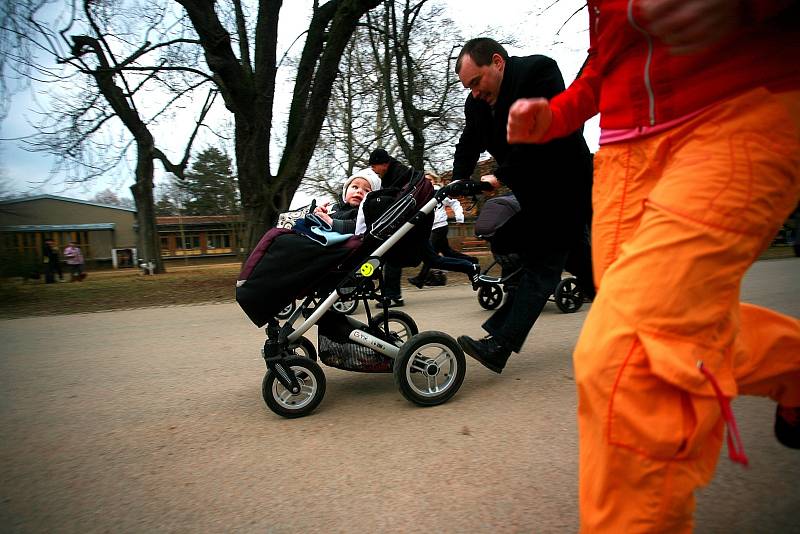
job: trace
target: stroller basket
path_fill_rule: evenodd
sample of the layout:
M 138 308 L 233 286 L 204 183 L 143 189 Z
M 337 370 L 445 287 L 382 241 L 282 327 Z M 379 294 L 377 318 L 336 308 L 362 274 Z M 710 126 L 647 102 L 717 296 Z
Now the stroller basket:
M 377 219 L 372 225 L 370 231 L 372 236 L 382 241 L 385 240 L 397 231 L 416 211 L 416 202 L 412 194 L 406 194 L 389 207 L 386 212 Z
M 319 346 L 319 357 L 322 362 L 329 366 L 345 370 L 370 373 L 383 372 L 392 372 L 393 360 L 369 348 L 350 342 L 340 342 L 322 334 L 318 334 Z

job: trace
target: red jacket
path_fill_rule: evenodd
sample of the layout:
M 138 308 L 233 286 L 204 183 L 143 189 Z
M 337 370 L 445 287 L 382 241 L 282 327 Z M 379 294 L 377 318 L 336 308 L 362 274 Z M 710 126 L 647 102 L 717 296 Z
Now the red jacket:
M 797 0 L 742 0 L 744 15 L 747 25 L 704 51 L 687 55 L 672 55 L 665 45 L 647 33 L 638 13 L 637 0 L 589 0 L 590 26 L 590 44 L 589 57 L 580 77 L 565 91 L 552 99 L 553 123 L 547 133 L 547 139 L 560 137 L 580 127 L 584 121 L 601 112 L 601 129 L 635 129 L 641 127 L 654 127 L 687 116 L 712 104 L 758 87 L 765 87 L 774 91 L 800 89 L 800 12 Z

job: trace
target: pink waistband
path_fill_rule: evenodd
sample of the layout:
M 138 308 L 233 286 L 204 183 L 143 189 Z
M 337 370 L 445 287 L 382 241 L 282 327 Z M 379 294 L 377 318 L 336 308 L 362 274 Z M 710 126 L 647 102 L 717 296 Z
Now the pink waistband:
M 653 126 L 641 126 L 633 128 L 617 129 L 602 129 L 600 135 L 599 144 L 601 145 L 633 140 L 643 137 L 657 134 L 670 129 L 695 117 L 705 111 L 708 108 L 704 108 L 673 120 Z

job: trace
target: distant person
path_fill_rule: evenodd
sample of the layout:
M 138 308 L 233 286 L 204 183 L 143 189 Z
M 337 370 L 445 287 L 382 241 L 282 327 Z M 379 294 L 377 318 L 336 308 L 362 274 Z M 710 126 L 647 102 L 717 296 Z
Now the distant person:
M 42 254 L 42 261 L 44 265 L 45 273 L 45 283 L 49 284 L 55 282 L 55 274 L 58 274 L 59 279 L 63 282 L 63 273 L 61 269 L 58 248 L 53 239 L 48 238 L 44 240 Z
M 370 153 L 369 164 L 373 171 L 380 176 L 382 188 L 403 188 L 410 180 L 414 171 L 411 167 L 404 165 L 392 156 L 383 148 L 377 148 Z M 384 281 L 384 293 L 389 307 L 400 307 L 404 306 L 401 287 L 402 267 L 386 262 L 383 269 Z
M 84 270 L 85 261 L 81 250 L 75 241 L 70 241 L 68 246 L 64 250 L 64 256 L 66 259 L 66 264 L 70 267 L 71 282 L 82 281 L 86 278 L 86 274 Z
M 451 248 L 448 238 L 448 217 L 446 208 L 450 208 L 454 214 L 454 218 L 457 223 L 464 223 L 464 214 L 462 206 L 458 200 L 445 197 L 437 207 L 434 213 L 434 219 L 430 239 L 430 244 L 433 252 L 436 256 L 440 255 L 444 257 L 461 260 L 475 264 L 479 264 L 479 259 L 456 251 Z M 409 282 L 419 288 L 423 287 L 433 264 L 428 260 L 423 260 L 423 264 L 418 274 L 408 279 Z M 433 182 L 433 176 L 427 174 L 426 178 Z M 473 268 L 467 273 L 471 278 Z M 435 185 L 434 189 L 438 190 L 441 186 Z M 434 263 L 440 263 L 434 257 Z M 451 270 L 444 267 L 438 266 L 446 270 Z
M 727 452 L 732 460 L 748 464 L 729 401 L 741 393 L 769 397 L 776 402 L 774 430 L 777 440 L 785 446 L 800 449 L 800 320 L 739 301 L 742 279 L 800 198 L 800 3 L 793 1 L 665 0 L 589 1 L 590 57 L 581 76 L 559 95 L 516 101 L 509 114 L 507 133 L 511 143 L 553 143 L 599 112 L 601 132 L 593 194 L 592 249 L 597 296 L 587 316 L 573 356 L 577 389 L 580 445 L 580 519 L 583 532 L 691 532 L 696 490 L 712 480 L 728 424 Z M 786 478 L 792 495 L 797 496 L 797 480 Z
M 401 188 L 409 182 L 413 174 L 414 169 L 401 163 L 395 158 L 388 154 L 386 150 L 382 148 L 377 148 L 371 152 L 369 159 L 369 165 L 375 173 L 381 177 L 383 188 Z

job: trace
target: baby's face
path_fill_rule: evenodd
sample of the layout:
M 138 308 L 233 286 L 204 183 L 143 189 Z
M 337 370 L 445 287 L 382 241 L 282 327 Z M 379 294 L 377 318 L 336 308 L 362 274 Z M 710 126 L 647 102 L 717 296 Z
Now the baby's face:
M 345 196 L 345 202 L 351 206 L 359 206 L 367 194 L 372 191 L 370 184 L 367 180 L 360 178 L 355 178 L 348 186 Z

